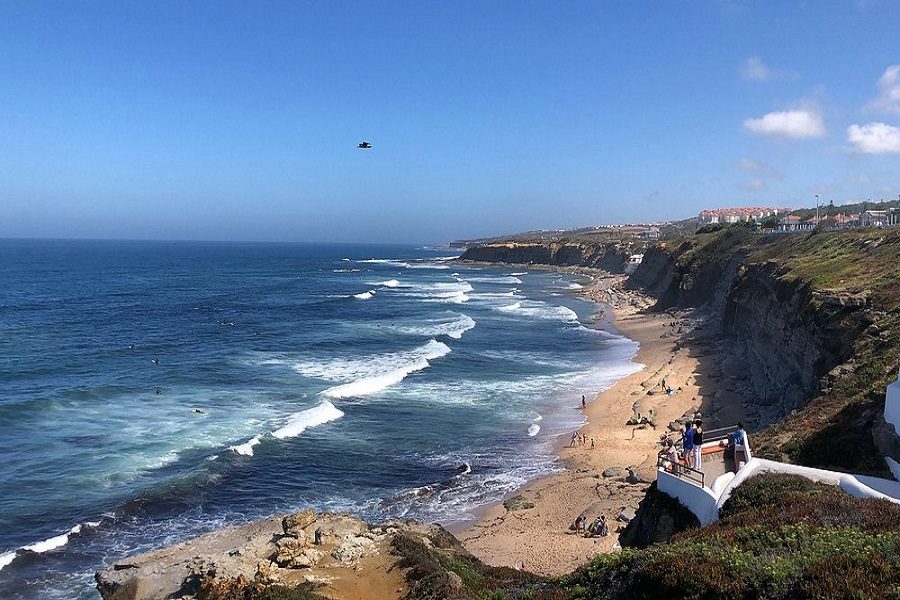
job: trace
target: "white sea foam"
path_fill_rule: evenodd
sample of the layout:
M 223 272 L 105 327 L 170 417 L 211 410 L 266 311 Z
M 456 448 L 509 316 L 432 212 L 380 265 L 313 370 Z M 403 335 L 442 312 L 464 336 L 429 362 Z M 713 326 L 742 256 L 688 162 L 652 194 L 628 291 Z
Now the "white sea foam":
M 457 255 L 453 256 L 450 256 L 436 257 L 431 260 L 441 261 L 445 261 L 454 260 L 460 258 L 461 255 Z
M 406 265 L 407 268 L 418 269 L 429 269 L 444 270 L 448 270 L 451 268 L 449 266 L 440 264 L 416 263 Z
M 12 552 L 8 552 L 0 554 L 0 570 L 1 570 L 12 562 L 16 558 L 17 552 L 13 550 Z
M 400 286 L 400 282 L 396 279 L 389 280 L 375 283 L 374 285 L 377 285 L 390 288 L 395 288 Z
M 242 444 L 229 447 L 234 453 L 245 456 L 253 456 L 254 452 L 253 448 L 261 442 L 261 438 L 257 435 L 246 442 Z
M 282 427 L 272 432 L 273 437 L 280 439 L 290 438 L 300 435 L 306 430 L 338 419 L 345 415 L 343 412 L 337 408 L 329 401 L 324 401 L 318 406 L 302 411 L 296 413 L 290 416 Z
M 424 370 L 430 365 L 429 361 L 449 354 L 452 350 L 444 343 L 431 339 L 425 344 L 409 351 L 392 353 L 355 360 L 338 360 L 327 363 L 299 363 L 294 367 L 303 375 L 347 382 L 324 390 L 324 395 L 334 398 L 342 398 L 369 395 L 401 382 L 405 377 L 414 372 Z
M 528 428 L 528 433 L 529 437 L 533 437 L 537 435 L 541 429 L 539 424 L 533 423 Z
M 422 299 L 426 302 L 451 303 L 461 304 L 469 301 L 469 297 L 464 291 L 455 291 L 453 292 L 448 292 L 439 294 L 435 294 Z
M 528 272 L 515 272 L 511 273 L 511 276 L 517 276 L 515 277 L 523 276 L 528 274 Z
M 568 289 L 581 289 L 584 287 L 581 284 L 573 282 L 568 285 Z
M 578 315 L 570 308 L 563 306 L 554 306 L 538 301 L 528 301 L 526 302 L 519 302 L 509 305 L 496 307 L 497 310 L 504 312 L 517 314 L 533 318 L 555 320 L 559 320 L 569 322 L 578 322 Z
M 420 298 L 423 302 L 442 303 L 454 303 L 458 304 L 467 302 L 470 298 L 466 293 L 474 290 L 469 282 L 459 279 L 455 282 L 440 282 L 428 284 L 401 284 L 402 292 L 399 292 L 403 295 Z
M 472 329 L 476 326 L 476 322 L 469 316 L 461 313 L 450 312 L 449 315 L 453 317 L 453 320 L 441 319 L 429 320 L 421 325 L 396 327 L 396 330 L 406 334 L 428 336 L 436 336 L 445 335 L 454 339 L 461 339 L 464 333 Z
M 475 290 L 469 282 L 462 280 L 458 280 L 454 283 L 446 282 L 439 282 L 432 285 L 433 289 L 440 290 L 470 292 Z M 426 286 L 425 290 L 428 290 Z
M 394 259 L 364 259 L 355 261 L 359 263 L 382 264 L 393 266 L 401 268 L 409 268 L 411 265 L 407 262 Z
M 369 290 L 369 291 L 357 294 L 354 294 L 353 297 L 362 300 L 367 300 L 372 298 L 374 293 L 375 293 L 375 290 Z
M 63 547 L 68 543 L 70 536 L 81 532 L 82 527 L 80 524 L 73 527 L 67 532 L 30 545 L 25 546 L 21 549 L 37 553 L 43 553 Z
M 471 278 L 472 281 L 487 283 L 508 284 L 520 284 L 524 282 L 517 277 L 513 276 L 508 276 L 504 277 L 500 276 L 496 277 L 487 276 L 483 277 L 480 276 Z

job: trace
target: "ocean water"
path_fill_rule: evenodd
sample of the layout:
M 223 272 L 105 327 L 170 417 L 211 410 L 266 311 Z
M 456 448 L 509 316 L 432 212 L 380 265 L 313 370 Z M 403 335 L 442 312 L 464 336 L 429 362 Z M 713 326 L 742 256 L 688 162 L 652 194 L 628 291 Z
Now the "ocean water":
M 466 519 L 474 508 L 498 500 L 529 480 L 559 468 L 552 452 L 560 435 L 581 424 L 580 401 L 636 369 L 636 344 L 593 322 L 595 306 L 572 295 L 585 280 L 549 272 L 465 266 L 452 263 L 448 251 L 406 246 L 0 240 L 0 537 L 0 588 L 3 598 L 97 599 L 92 574 L 110 560 L 191 537 L 220 526 L 307 507 L 348 511 L 372 518 L 403 516 L 450 523 Z

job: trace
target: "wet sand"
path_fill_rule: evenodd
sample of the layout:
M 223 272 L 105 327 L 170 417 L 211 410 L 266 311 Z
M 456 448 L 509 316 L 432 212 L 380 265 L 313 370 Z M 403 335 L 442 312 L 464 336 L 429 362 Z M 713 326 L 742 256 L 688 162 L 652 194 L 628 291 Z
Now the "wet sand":
M 569 447 L 567 438 L 558 453 L 566 468 L 564 472 L 532 482 L 519 492 L 534 507 L 509 510 L 501 504 L 489 507 L 477 521 L 455 532 L 468 550 L 488 564 L 520 568 L 546 575 L 563 575 L 598 554 L 612 551 L 617 545 L 617 529 L 624 524 L 615 520 L 623 510 L 635 509 L 655 475 L 658 442 L 670 422 L 700 407 L 701 391 L 709 395 L 715 384 L 698 374 L 702 353 L 682 346 L 682 338 L 693 325 L 680 315 L 673 313 L 647 313 L 642 311 L 653 302 L 637 293 L 620 290 L 621 278 L 599 278 L 584 294 L 590 298 L 606 303 L 603 309 L 617 331 L 639 343 L 639 350 L 634 360 L 644 366 L 641 370 L 621 380 L 589 401 L 585 413 L 588 422 L 580 431 L 588 437 L 586 446 Z M 584 538 L 570 531 L 569 526 L 583 511 L 590 519 L 603 514 L 611 525 L 611 535 L 600 538 Z M 645 417 L 652 407 L 656 413 L 656 427 L 625 425 L 634 414 L 633 407 Z M 659 384 L 663 380 L 677 391 L 672 396 L 666 395 Z M 629 476 L 627 467 L 635 467 L 640 482 Z

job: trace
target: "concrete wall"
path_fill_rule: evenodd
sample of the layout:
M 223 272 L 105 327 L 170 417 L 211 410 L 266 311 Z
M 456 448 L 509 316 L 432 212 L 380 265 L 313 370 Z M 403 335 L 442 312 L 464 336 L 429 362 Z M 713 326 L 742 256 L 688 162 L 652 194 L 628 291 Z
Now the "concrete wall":
M 699 486 L 659 468 L 657 475 L 657 489 L 676 499 L 693 513 L 704 527 L 718 519 L 717 498 L 709 488 Z
M 900 435 L 900 376 L 898 380 L 891 384 L 887 387 L 884 418 L 887 423 L 893 425 L 897 434 Z
M 657 484 L 659 490 L 678 500 L 696 516 L 702 525 L 707 525 L 717 520 L 719 511 L 734 490 L 750 477 L 760 473 L 782 473 L 800 476 L 816 482 L 836 486 L 849 495 L 859 498 L 871 498 L 887 500 L 900 505 L 900 482 L 866 476 L 855 475 L 800 466 L 757 458 L 753 458 L 723 487 L 714 484 L 716 491 L 700 486 L 678 477 L 662 469 L 658 469 Z

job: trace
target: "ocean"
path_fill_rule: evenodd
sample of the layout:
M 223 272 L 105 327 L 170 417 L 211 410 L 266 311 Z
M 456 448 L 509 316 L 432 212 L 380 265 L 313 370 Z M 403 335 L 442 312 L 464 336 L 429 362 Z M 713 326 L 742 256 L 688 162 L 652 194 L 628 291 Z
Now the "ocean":
M 450 524 L 468 519 L 475 508 L 499 500 L 528 481 L 561 468 L 552 452 L 560 437 L 583 423 L 579 402 L 635 370 L 636 345 L 596 319 L 597 306 L 575 296 L 585 277 L 521 268 L 496 268 L 452 263 L 453 252 L 418 246 L 94 241 L 0 240 L 0 537 L 0 588 L 3 598 L 97 600 L 92 574 L 109 561 L 195 536 L 222 526 L 308 507 L 351 512 L 369 518 L 410 517 Z

